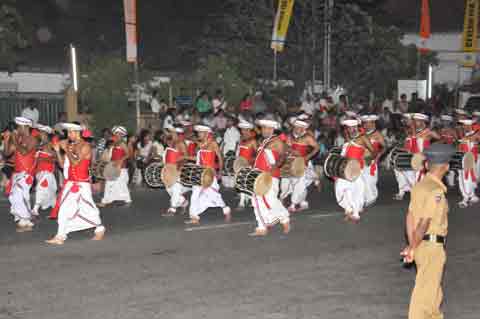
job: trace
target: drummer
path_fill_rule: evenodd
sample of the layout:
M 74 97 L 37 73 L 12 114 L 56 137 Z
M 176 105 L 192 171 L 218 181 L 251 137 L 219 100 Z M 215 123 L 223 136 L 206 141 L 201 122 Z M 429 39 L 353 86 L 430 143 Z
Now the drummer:
M 107 180 L 105 183 L 104 195 L 101 202 L 97 207 L 105 207 L 116 201 L 122 202 L 126 205 L 130 205 L 132 201 L 128 187 L 129 181 L 129 177 L 127 165 L 127 162 L 129 158 L 129 153 L 127 145 L 124 139 L 127 135 L 127 130 L 121 126 L 116 126 L 112 128 L 112 144 L 110 154 L 110 159 L 108 159 L 113 165 L 114 168 L 120 171 L 120 174 L 118 178 L 114 180 Z
M 180 121 L 181 126 L 182 125 L 184 132 L 183 134 L 178 134 L 179 139 L 182 140 L 182 138 L 187 148 L 187 161 L 195 161 L 197 144 L 195 141 L 194 133 L 193 128 L 193 123 L 189 120 L 183 119 L 185 120 Z
M 460 191 L 462 195 L 462 201 L 458 204 L 460 208 L 465 208 L 479 201 L 479 199 L 476 195 L 475 192 L 477 185 L 477 179 L 478 173 L 476 169 L 478 161 L 478 144 L 480 140 L 480 133 L 473 130 L 473 126 L 474 122 L 471 120 L 459 120 L 463 127 L 463 138 L 459 139 L 458 151 L 465 153 L 471 153 L 474 158 L 474 163 L 471 164 L 472 168 L 465 170 L 460 170 L 458 175 Z M 465 166 L 465 159 L 463 164 Z
M 378 119 L 378 115 L 365 115 L 361 117 L 361 119 L 366 137 L 368 138 L 376 154 L 369 154 L 370 159 L 370 163 L 366 163 L 365 167 L 362 174 L 366 184 L 366 207 L 372 204 L 377 200 L 378 194 L 378 190 L 377 186 L 378 180 L 378 165 L 379 159 L 382 155 L 385 150 L 385 142 L 384 137 L 382 133 L 376 129 L 376 122 Z
M 222 208 L 226 223 L 231 221 L 231 209 L 225 203 L 219 190 L 219 186 L 215 175 L 213 178 L 213 183 L 207 188 L 200 186 L 193 186 L 192 189 L 191 203 L 189 213 L 191 219 L 185 223 L 190 224 L 200 224 L 200 215 L 206 211 L 209 207 L 218 207 Z M 206 168 L 216 169 L 216 159 L 218 159 L 219 167 L 223 167 L 223 158 L 220 149 L 213 136 L 213 131 L 209 126 L 203 125 L 196 125 L 194 128 L 198 135 L 198 150 L 196 156 L 196 164 Z
M 292 132 L 287 139 L 287 147 L 289 155 L 295 157 L 303 157 L 306 168 L 302 177 L 288 177 L 282 178 L 281 185 L 281 199 L 284 200 L 291 194 L 291 203 L 288 209 L 290 214 L 309 208 L 309 204 L 306 199 L 307 195 L 308 187 L 314 180 L 307 178 L 307 170 L 313 170 L 313 166 L 310 160 L 319 150 L 319 146 L 313 136 L 307 132 L 310 125 L 310 123 L 305 120 L 296 119 L 293 123 L 293 128 Z
M 187 147 L 184 141 L 180 136 L 184 134 L 184 128 L 175 125 L 174 127 L 170 128 L 166 139 L 167 147 L 164 153 L 164 157 L 163 162 L 167 165 L 175 165 L 177 171 L 180 171 L 187 156 Z M 178 208 L 183 208 L 184 211 L 188 206 L 188 201 L 183 195 L 190 190 L 177 180 L 172 186 L 166 188 L 166 190 L 170 196 L 170 206 L 167 211 L 163 216 L 172 216 L 176 213 Z
M 32 213 L 37 216 L 39 215 L 39 210 L 42 209 L 44 210 L 55 206 L 57 194 L 57 183 L 54 175 L 56 166 L 56 155 L 54 150 L 50 141 L 49 135 L 53 133 L 53 129 L 48 126 L 37 124 L 36 128 L 39 132 L 39 144 L 36 156 L 36 183 L 35 204 Z
M 335 191 L 337 202 L 345 211 L 345 220 L 357 223 L 360 221 L 360 213 L 364 210 L 366 203 L 366 198 L 365 194 L 367 186 L 364 179 L 360 177 L 352 181 L 341 178 L 336 179 L 335 184 Z M 342 147 L 341 156 L 349 159 L 353 159 L 359 161 L 361 170 L 363 170 L 365 166 L 365 154 L 368 152 L 374 156 L 376 153 L 370 141 L 365 135 L 360 133 L 360 120 L 351 119 L 349 120 L 345 120 L 341 123 L 345 128 L 347 142 Z
M 262 196 L 254 195 L 252 199 L 257 225 L 255 232 L 248 235 L 253 236 L 263 236 L 267 235 L 268 231 L 267 227 L 272 226 L 281 222 L 285 234 L 289 233 L 290 229 L 290 220 L 288 211 L 283 205 L 278 197 L 280 173 L 280 168 L 284 162 L 286 146 L 275 131 L 280 129 L 280 124 L 272 118 L 266 117 L 256 122 L 261 128 L 263 140 L 258 149 L 257 155 L 253 165 L 255 169 L 271 174 L 272 178 L 272 183 L 271 187 L 266 194 Z
M 441 139 L 440 135 L 436 132 L 430 129 L 427 124 L 429 120 L 429 116 L 425 114 L 419 113 L 414 113 L 413 117 L 415 129 L 415 135 L 411 137 L 410 142 L 410 152 L 414 154 L 419 153 L 423 153 L 431 144 L 432 140 L 439 140 Z M 425 168 L 416 173 L 416 182 L 420 181 L 425 175 L 427 171 Z
M 457 108 L 454 111 L 454 116 L 455 114 L 454 120 L 456 124 L 457 138 L 459 139 L 463 138 L 463 134 L 464 134 L 463 130 L 463 126 L 461 122 L 459 121 L 463 120 L 467 120 L 469 119 L 469 115 L 468 112 L 463 109 Z
M 252 167 L 253 163 L 255 159 L 255 155 L 257 148 L 256 134 L 255 133 L 253 124 L 245 120 L 241 120 L 238 125 L 239 130 L 240 128 L 241 137 L 239 146 L 237 150 L 237 158 L 242 158 L 246 165 L 244 166 Z M 240 199 L 239 203 L 238 208 L 246 208 L 249 197 L 248 194 L 240 193 Z
M 453 116 L 445 114 L 440 116 L 441 124 L 440 131 L 439 129 L 440 140 L 442 143 L 451 145 L 456 143 L 457 139 L 457 131 L 453 125 L 454 121 Z M 447 184 L 451 187 L 455 186 L 455 171 L 450 169 L 450 170 L 446 176 Z
M 231 156 L 232 160 L 235 156 L 236 149 L 239 144 L 240 140 L 240 133 L 236 125 L 237 119 L 233 115 L 229 114 L 227 116 L 227 127 L 225 133 L 223 134 L 222 153 L 224 159 Z M 234 188 L 234 176 L 227 174 L 222 176 L 222 186 L 229 188 Z

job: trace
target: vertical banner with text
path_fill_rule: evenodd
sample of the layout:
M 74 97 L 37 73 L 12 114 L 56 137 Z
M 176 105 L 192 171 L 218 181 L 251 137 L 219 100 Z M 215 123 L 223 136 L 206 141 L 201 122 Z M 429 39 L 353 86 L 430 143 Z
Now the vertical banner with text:
M 283 51 L 284 46 L 288 30 L 289 24 L 291 18 L 295 0 L 279 0 L 278 10 L 275 19 L 273 31 L 272 35 L 272 39 L 271 48 L 277 52 Z
M 126 53 L 127 61 L 133 63 L 137 62 L 137 19 L 136 4 L 136 0 L 123 0 L 124 2 L 125 25 L 126 31 Z
M 468 52 L 475 52 L 477 48 L 478 24 L 479 0 L 466 0 L 465 17 L 464 24 L 464 28 L 462 41 L 463 51 Z
M 421 16 L 420 31 L 420 36 L 421 44 L 419 49 L 421 54 L 425 54 L 429 52 L 430 50 L 430 46 L 429 42 L 431 35 L 431 28 L 430 7 L 429 0 L 422 0 Z

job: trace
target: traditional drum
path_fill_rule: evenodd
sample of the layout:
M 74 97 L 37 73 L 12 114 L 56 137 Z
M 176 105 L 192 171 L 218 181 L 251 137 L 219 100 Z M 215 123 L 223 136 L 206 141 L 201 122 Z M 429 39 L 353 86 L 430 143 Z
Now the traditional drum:
M 235 176 L 235 189 L 239 192 L 252 196 L 254 195 L 263 196 L 271 189 L 272 185 L 272 178 L 271 174 L 256 169 L 248 168 L 241 168 Z
M 223 176 L 234 176 L 235 174 L 234 167 L 234 163 L 236 159 L 235 155 L 229 155 L 225 157 L 223 163 Z
M 389 168 L 394 169 L 400 171 L 408 170 L 412 170 L 412 162 L 413 154 L 410 153 L 400 148 L 395 147 L 397 148 L 393 148 L 389 155 L 388 164 L 389 162 Z
M 186 187 L 199 186 L 206 188 L 210 187 L 212 185 L 215 175 L 215 171 L 211 168 L 206 168 L 198 165 L 192 164 L 185 164 L 182 168 L 180 174 L 180 183 Z
M 234 162 L 233 165 L 233 169 L 235 173 L 235 174 L 239 172 L 242 168 L 250 167 L 248 160 L 243 157 L 237 157 Z
M 120 176 L 121 170 L 116 166 L 115 166 L 113 162 L 99 160 L 95 162 L 92 166 L 91 171 L 92 175 L 94 176 L 96 180 L 101 180 L 112 181 L 116 180 Z
M 290 157 L 288 158 L 287 158 L 284 164 L 281 168 L 281 177 L 285 178 L 292 177 L 302 177 L 305 173 L 306 166 L 305 163 L 305 159 L 302 157 Z
M 144 169 L 143 174 L 143 178 L 147 186 L 151 188 L 157 189 L 161 189 L 165 188 L 165 185 L 162 180 L 161 176 L 162 170 L 164 166 L 162 162 L 158 161 L 154 162 L 152 162 Z
M 463 168 L 463 162 L 465 153 L 457 151 L 453 156 L 449 163 L 450 167 L 450 170 L 462 170 Z
M 324 172 L 327 177 L 334 178 L 338 178 L 345 179 L 350 181 L 354 181 L 360 176 L 362 171 L 360 163 L 358 160 L 345 158 L 337 154 L 331 153 L 333 154 L 329 154 L 324 164 Z

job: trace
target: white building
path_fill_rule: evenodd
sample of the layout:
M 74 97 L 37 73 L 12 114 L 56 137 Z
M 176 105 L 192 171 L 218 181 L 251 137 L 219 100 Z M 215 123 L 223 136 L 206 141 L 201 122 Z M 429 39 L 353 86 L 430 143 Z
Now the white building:
M 5 72 L 0 72 L 0 92 L 30 93 L 63 93 L 69 82 L 70 76 L 69 74 L 55 73 L 44 73 L 22 72 L 9 73 Z
M 462 66 L 467 58 L 473 58 L 469 54 L 462 52 L 461 49 L 462 32 L 446 32 L 444 33 L 432 33 L 431 38 L 429 41 L 429 46 L 432 51 L 436 51 L 439 64 L 433 68 L 433 84 L 447 84 L 449 88 L 453 89 L 469 81 L 471 77 L 472 69 Z M 419 34 L 407 33 L 402 41 L 404 45 L 416 44 L 419 48 L 420 46 Z

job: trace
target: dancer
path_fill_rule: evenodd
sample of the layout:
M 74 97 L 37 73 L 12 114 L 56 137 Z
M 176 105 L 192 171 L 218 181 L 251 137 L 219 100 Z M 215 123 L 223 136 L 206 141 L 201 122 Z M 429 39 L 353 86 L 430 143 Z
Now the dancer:
M 207 188 L 200 186 L 193 186 L 192 191 L 191 202 L 189 212 L 190 220 L 185 223 L 190 224 L 200 224 L 200 215 L 206 211 L 209 207 L 218 207 L 222 208 L 226 223 L 231 221 L 231 209 L 225 203 L 219 190 L 219 186 L 215 175 L 213 178 L 213 183 Z M 196 157 L 196 164 L 206 168 L 215 169 L 219 167 L 223 167 L 223 159 L 218 145 L 214 139 L 211 128 L 204 125 L 198 125 L 194 127 L 198 134 L 198 151 Z M 218 159 L 218 165 L 217 167 L 216 159 Z
M 274 131 L 280 128 L 280 124 L 276 121 L 268 117 L 257 121 L 262 133 L 263 141 L 258 150 L 256 158 L 254 162 L 254 168 L 264 172 L 270 173 L 272 177 L 272 185 L 269 191 L 263 196 L 254 195 L 252 199 L 257 225 L 255 232 L 251 233 L 250 236 L 263 236 L 267 235 L 269 226 L 273 226 L 278 223 L 282 223 L 284 234 L 290 233 L 290 220 L 288 211 L 283 205 L 278 196 L 279 189 L 280 169 L 284 162 L 286 147 L 284 143 Z
M 307 179 L 308 170 L 313 170 L 313 166 L 310 160 L 319 150 L 319 146 L 314 138 L 308 130 L 310 125 L 308 121 L 296 119 L 293 123 L 293 129 L 291 135 L 288 137 L 287 142 L 289 155 L 296 157 L 301 157 L 304 159 L 306 168 L 302 177 L 292 177 L 282 178 L 281 185 L 282 194 L 280 199 L 284 200 L 291 194 L 291 203 L 288 209 L 289 213 L 293 213 L 310 208 L 306 199 L 309 185 L 313 182 L 313 179 Z
M 462 195 L 462 201 L 458 202 L 459 207 L 464 208 L 468 207 L 470 205 L 477 203 L 479 200 L 475 193 L 477 186 L 477 178 L 478 172 L 476 171 L 478 159 L 478 144 L 480 140 L 480 133 L 473 130 L 473 120 L 461 120 L 459 121 L 463 126 L 463 137 L 459 140 L 458 151 L 465 153 L 472 153 L 475 160 L 474 167 L 468 170 L 464 169 L 460 170 L 458 173 L 459 188 Z
M 82 126 L 72 123 L 66 123 L 62 125 L 68 132 L 68 141 L 64 140 L 54 145 L 57 157 L 57 159 L 63 167 L 68 169 L 65 179 L 65 183 L 61 192 L 62 196 L 60 203 L 57 220 L 58 226 L 57 234 L 45 243 L 56 245 L 63 245 L 69 233 L 94 228 L 94 235 L 92 240 L 103 240 L 105 233 L 105 228 L 102 224 L 99 211 L 92 198 L 92 195 L 89 169 L 92 156 L 92 150 L 90 144 L 84 141 L 81 136 Z M 62 149 L 66 155 L 61 154 Z
M 453 124 L 454 117 L 447 115 L 441 115 L 440 120 L 441 118 L 441 126 L 439 132 L 440 137 L 440 141 L 445 144 L 454 145 L 457 141 L 457 132 Z M 448 187 L 455 187 L 455 170 L 450 169 L 446 177 Z
M 129 158 L 129 151 L 126 143 L 124 139 L 127 135 L 127 130 L 121 126 L 116 126 L 112 128 L 112 141 L 111 150 L 109 150 L 110 158 L 108 159 L 116 168 L 120 170 L 120 175 L 117 179 L 106 181 L 105 186 L 104 195 L 101 202 L 97 207 L 106 207 L 116 201 L 122 202 L 126 205 L 130 205 L 132 201 L 128 187 L 129 183 L 129 177 L 127 165 L 127 162 Z
M 56 162 L 56 155 L 49 137 L 54 131 L 49 127 L 37 123 L 36 128 L 39 132 L 39 143 L 38 150 L 36 154 L 37 159 L 36 172 L 35 204 L 32 213 L 37 217 L 40 209 L 45 210 L 49 208 L 53 208 L 55 205 L 57 193 L 57 184 L 55 176 Z
M 22 117 L 16 117 L 15 121 L 17 128 L 14 132 L 6 131 L 3 133 L 4 141 L 4 149 L 5 157 L 14 156 L 14 171 L 10 181 L 10 188 L 7 192 L 11 207 L 10 212 L 14 217 L 18 232 L 32 231 L 34 224 L 32 221 L 32 212 L 30 204 L 30 191 L 34 178 L 34 172 L 36 164 L 35 158 L 37 145 L 37 139 L 31 135 L 32 120 Z
M 255 159 L 255 155 L 257 148 L 257 144 L 256 137 L 253 124 L 245 120 L 241 120 L 238 125 L 240 129 L 241 133 L 241 138 L 239 146 L 237 150 L 237 157 L 240 157 L 246 160 L 246 161 L 250 167 L 253 165 Z M 240 199 L 239 203 L 238 208 L 245 208 L 248 202 L 249 198 L 248 194 L 240 193 Z

